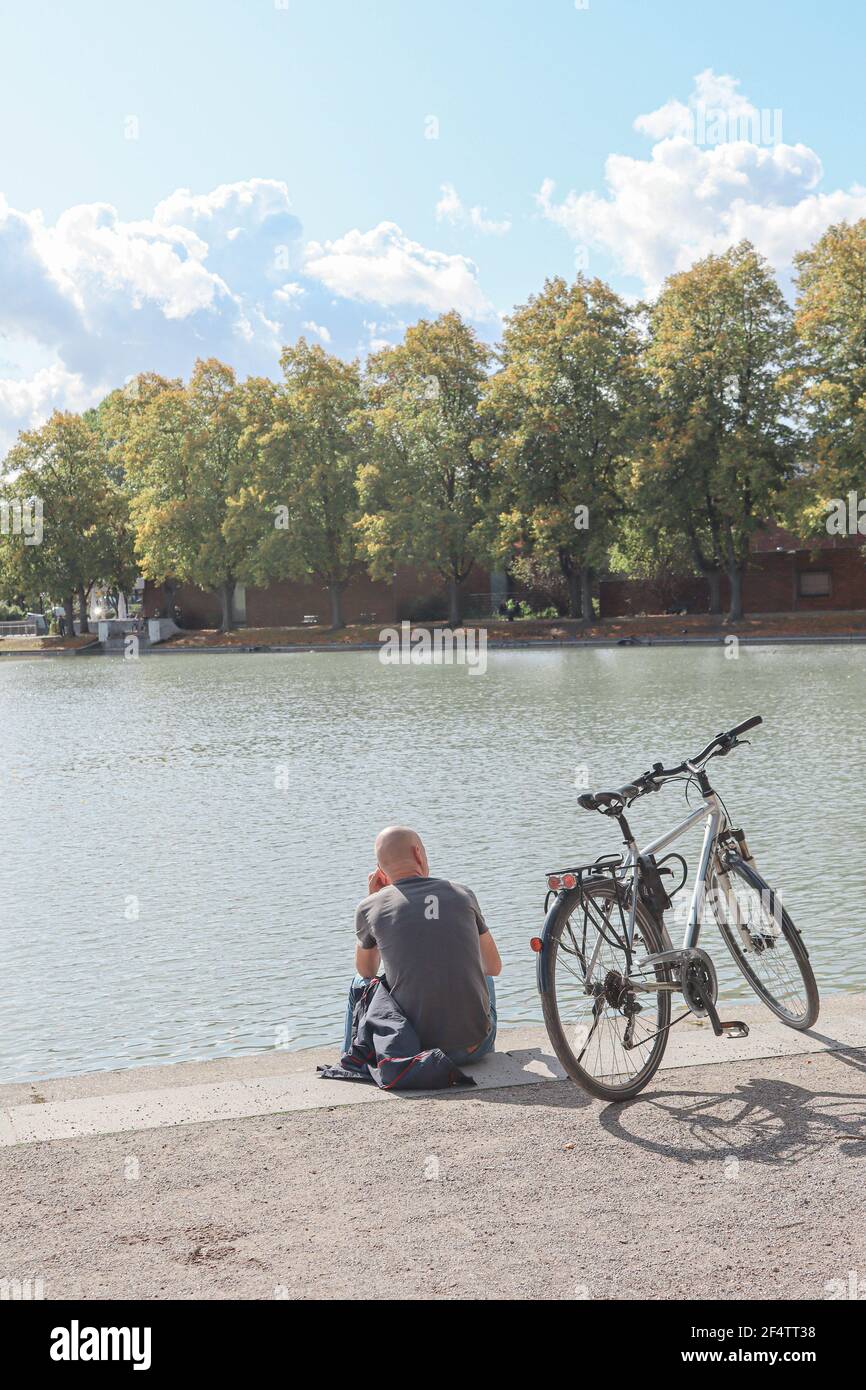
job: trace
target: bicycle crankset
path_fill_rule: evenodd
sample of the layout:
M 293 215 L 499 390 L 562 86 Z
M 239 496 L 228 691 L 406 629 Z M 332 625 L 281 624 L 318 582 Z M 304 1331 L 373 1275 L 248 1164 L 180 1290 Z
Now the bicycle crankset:
M 713 961 L 708 954 L 699 947 L 669 950 L 649 956 L 639 963 L 643 971 L 648 965 L 665 964 L 678 969 L 682 995 L 690 1011 L 698 1017 L 709 1017 L 715 1035 L 741 1039 L 748 1036 L 749 1030 L 745 1023 L 739 1021 L 721 1022 L 717 1011 L 718 983 Z

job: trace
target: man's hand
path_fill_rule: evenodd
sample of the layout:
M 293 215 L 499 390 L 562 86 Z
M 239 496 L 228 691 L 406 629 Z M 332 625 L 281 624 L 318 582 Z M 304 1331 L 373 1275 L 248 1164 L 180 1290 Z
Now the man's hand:
M 381 868 L 377 866 L 375 870 L 368 876 L 368 893 L 373 894 L 379 891 L 384 887 L 388 885 L 390 881 L 387 876 Z

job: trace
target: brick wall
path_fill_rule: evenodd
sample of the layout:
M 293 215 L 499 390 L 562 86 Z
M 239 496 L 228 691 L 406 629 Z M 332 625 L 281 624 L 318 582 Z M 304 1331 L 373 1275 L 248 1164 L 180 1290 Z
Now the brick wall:
M 321 623 L 328 624 L 331 620 L 331 602 L 327 587 L 315 581 L 309 584 L 282 581 L 263 588 L 246 588 L 246 623 L 252 627 L 296 626 L 301 624 L 305 615 L 315 614 Z M 394 621 L 394 598 L 392 584 L 371 581 L 365 572 L 358 572 L 348 583 L 343 593 L 343 612 L 346 623 L 365 621 L 387 624 Z
M 343 592 L 343 610 L 346 623 L 373 622 L 387 626 L 409 616 L 417 602 L 439 595 L 443 617 L 447 612 L 444 582 L 439 575 L 422 573 L 413 567 L 399 567 L 390 581 L 372 581 L 362 566 L 358 568 Z M 254 627 L 300 626 L 305 615 L 315 614 L 321 623 L 329 624 L 331 619 L 330 598 L 326 586 L 318 582 L 305 583 L 282 581 L 264 588 L 246 587 L 246 626 Z M 221 605 L 218 595 L 202 591 L 192 586 L 182 585 L 176 592 L 174 601 L 180 608 L 187 626 L 197 628 L 217 628 L 221 621 Z M 163 588 L 147 580 L 143 599 L 145 615 L 152 616 L 165 609 L 168 601 Z M 467 595 L 490 590 L 490 575 L 484 570 L 474 567 L 461 589 Z
M 750 613 L 866 610 L 866 555 L 860 545 L 822 547 L 818 550 L 801 549 L 759 553 L 755 555 L 746 572 L 743 583 L 743 608 Z M 693 576 L 658 586 L 638 580 L 605 579 L 600 582 L 600 608 L 602 619 L 639 613 L 659 613 L 671 608 L 686 608 L 689 613 L 706 613 L 709 607 L 709 590 L 705 581 Z M 799 592 L 798 574 L 811 571 L 830 571 L 830 595 L 804 595 Z M 726 610 L 731 600 L 727 577 L 722 578 L 722 608 Z

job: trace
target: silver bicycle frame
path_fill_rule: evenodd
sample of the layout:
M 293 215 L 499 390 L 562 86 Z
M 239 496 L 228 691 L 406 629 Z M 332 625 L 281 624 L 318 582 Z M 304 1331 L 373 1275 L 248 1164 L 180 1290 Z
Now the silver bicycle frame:
M 654 855 L 671 845 L 698 824 L 705 822 L 703 842 L 691 900 L 682 949 L 696 948 L 700 934 L 702 913 L 711 875 L 717 839 L 720 831 L 726 823 L 726 816 L 717 795 L 711 792 L 704 794 L 704 805 L 698 808 L 678 825 L 640 850 L 633 838 L 626 842 L 628 851 L 621 870 L 625 879 L 631 870 L 631 898 L 627 931 L 629 952 L 633 946 L 639 898 L 638 885 L 640 871 L 638 862 L 639 856 Z M 603 937 L 599 934 L 585 975 L 585 987 L 591 983 Z M 664 950 L 674 949 L 662 921 Z M 722 888 L 727 890 L 727 875 L 718 874 Z

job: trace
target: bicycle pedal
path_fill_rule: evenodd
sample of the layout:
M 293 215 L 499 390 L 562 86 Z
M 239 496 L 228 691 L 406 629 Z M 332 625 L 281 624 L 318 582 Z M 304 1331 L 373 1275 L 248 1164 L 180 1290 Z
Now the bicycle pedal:
M 738 1021 L 721 1022 L 722 1035 L 729 1038 L 738 1039 L 744 1038 L 749 1036 L 749 1028 L 744 1022 Z

